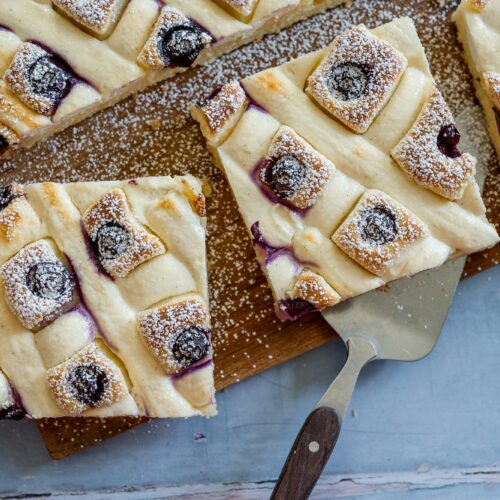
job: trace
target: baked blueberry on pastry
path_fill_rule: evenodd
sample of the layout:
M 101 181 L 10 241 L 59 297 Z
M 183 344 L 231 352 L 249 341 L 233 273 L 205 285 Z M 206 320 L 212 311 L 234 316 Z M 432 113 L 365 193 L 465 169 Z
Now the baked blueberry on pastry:
M 16 148 L 6 147 L 17 143 L 19 147 L 27 147 L 150 85 L 169 78 L 195 65 L 207 63 L 222 55 L 269 33 L 278 31 L 298 20 L 342 4 L 348 0 L 283 1 L 235 0 L 17 0 L 10 2 L 0 1 L 0 106 L 2 113 L 0 120 L 0 133 L 7 141 L 0 141 L 0 152 L 4 158 L 13 153 Z M 8 138 L 1 130 L 2 125 L 8 127 L 14 135 Z
M 3 125 L 0 122 L 0 158 L 3 153 L 7 152 L 8 148 L 20 142 L 18 137 L 13 130 L 8 127 Z
M 498 55 L 500 51 L 500 27 L 497 21 L 500 17 L 500 0 L 462 0 L 454 15 L 454 20 L 457 27 L 459 39 L 463 46 L 465 59 L 472 74 L 477 96 L 484 110 L 492 143 L 500 160 L 500 59 Z
M 86 211 L 82 219 L 84 227 L 89 237 L 95 256 L 106 271 L 113 277 L 124 277 L 136 267 L 150 259 L 165 252 L 165 248 L 159 239 L 147 231 L 133 220 L 124 192 L 118 189 L 114 189 L 106 194 Z
M 361 25 L 338 36 L 329 47 L 225 86 L 192 109 L 217 164 L 226 174 L 252 240 L 256 255 L 273 293 L 276 313 L 281 320 L 295 320 L 304 314 L 333 306 L 339 302 L 380 287 L 393 280 L 439 266 L 451 257 L 468 254 L 493 246 L 499 239 L 495 229 L 488 221 L 474 176 L 476 160 L 461 147 L 459 133 L 452 115 L 431 74 L 423 49 L 411 20 L 403 18 L 371 30 Z
M 431 190 L 442 196 L 452 200 L 460 199 L 469 183 L 474 177 L 476 170 L 476 159 L 467 153 L 462 153 L 458 147 L 460 136 L 449 108 L 439 90 L 433 88 L 430 93 L 419 116 L 410 130 L 400 143 L 392 151 L 392 155 L 408 176 L 418 184 Z
M 53 115 L 61 101 L 69 93 L 72 83 L 72 76 L 69 71 L 57 57 L 38 45 L 27 41 L 19 49 L 6 72 L 4 78 L 10 90 L 34 111 L 43 115 Z
M 148 178 L 105 182 L 64 184 L 46 183 L 22 186 L 14 184 L 0 188 L 0 417 L 21 418 L 25 414 L 34 418 L 73 416 L 91 417 L 140 416 L 166 418 L 212 415 L 216 412 L 208 303 L 205 239 L 205 202 L 200 181 L 191 176 Z
M 189 67 L 195 62 L 203 48 L 207 47 L 212 42 L 212 37 L 175 8 L 164 7 L 146 44 L 139 55 L 138 60 L 140 64 L 148 68 L 157 69 L 173 66 Z
M 197 296 L 186 296 L 177 298 L 158 308 L 142 313 L 139 320 L 139 328 L 142 339 L 148 349 L 168 374 L 178 373 L 189 368 L 206 359 L 210 351 L 210 342 L 209 337 L 210 331 L 209 316 L 203 301 Z
M 369 32 L 363 25 L 344 33 L 334 40 L 318 67 L 308 80 L 307 91 L 323 108 L 356 132 L 361 133 L 365 132 L 390 98 L 407 66 L 408 62 L 404 55 L 389 44 Z
M 61 314 L 74 300 L 75 283 L 72 274 L 65 266 L 47 241 L 41 240 L 23 248 L 0 268 L 0 272 L 5 288 L 5 300 L 12 311 L 23 325 L 28 329 L 38 328 L 49 319 Z
M 274 196 L 278 200 L 298 209 L 308 209 L 316 202 L 334 169 L 333 164 L 315 150 L 291 129 L 287 127 L 281 127 L 273 139 L 267 155 L 262 164 L 259 171 L 259 180 Z

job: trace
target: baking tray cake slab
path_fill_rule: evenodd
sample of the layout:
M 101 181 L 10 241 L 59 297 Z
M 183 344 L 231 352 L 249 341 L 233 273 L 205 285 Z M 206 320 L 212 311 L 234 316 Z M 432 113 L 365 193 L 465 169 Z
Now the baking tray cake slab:
M 442 2 L 435 0 L 356 0 L 350 6 L 334 9 L 223 57 L 209 66 L 197 68 L 133 97 L 26 151 L 17 153 L 14 159 L 0 163 L 1 183 L 18 182 L 103 180 L 154 175 L 190 173 L 206 179 L 206 192 L 208 196 L 209 268 L 213 322 L 217 389 L 222 389 L 331 341 L 336 336 L 319 314 L 308 315 L 294 323 L 282 324 L 275 318 L 271 295 L 256 261 L 250 241 L 224 177 L 213 165 L 198 127 L 189 116 L 190 105 L 207 95 L 215 88 L 235 78 L 242 78 L 328 44 L 335 36 L 353 25 L 363 23 L 373 27 L 404 15 L 412 17 L 425 47 L 434 74 L 460 125 L 470 128 L 474 152 L 480 152 L 479 160 L 489 167 L 485 190 L 485 199 L 490 220 L 500 228 L 500 170 L 483 123 L 477 121 L 479 107 L 475 99 L 472 81 L 462 57 L 451 15 L 458 4 L 457 0 Z M 142 419 L 113 418 L 102 421 L 95 419 L 63 419 L 38 421 L 45 443 L 52 457 L 61 459 L 146 421 Z M 500 246 L 468 258 L 464 278 L 499 264 Z

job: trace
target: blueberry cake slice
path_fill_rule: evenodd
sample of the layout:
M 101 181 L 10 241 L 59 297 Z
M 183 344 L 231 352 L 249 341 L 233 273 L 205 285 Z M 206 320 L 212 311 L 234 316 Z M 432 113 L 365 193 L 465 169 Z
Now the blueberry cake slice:
M 465 59 L 474 78 L 474 83 L 478 98 L 483 107 L 487 120 L 489 132 L 498 157 L 500 159 L 500 29 L 500 0 L 462 0 L 454 15 L 454 20 L 457 26 L 459 39 L 463 46 Z
M 160 418 L 215 414 L 210 318 L 208 307 L 205 253 L 205 200 L 198 179 L 187 176 L 134 179 L 127 181 L 63 184 L 8 185 L 0 188 L 0 418 L 83 416 L 143 416 Z
M 0 2 L 0 155 L 6 157 L 17 147 L 27 147 L 154 83 L 172 77 L 177 73 L 195 65 L 204 64 L 223 54 L 271 32 L 275 32 L 300 20 L 342 3 L 348 0 L 60 0 L 17 0 Z
M 499 239 L 494 227 L 489 224 L 474 176 L 476 163 L 473 157 L 460 149 L 460 136 L 450 111 L 430 72 L 425 54 L 411 19 L 401 18 L 372 30 L 359 26 L 339 35 L 329 47 L 225 86 L 193 108 L 192 115 L 199 123 L 216 162 L 226 174 L 251 237 L 258 260 L 267 277 L 274 296 L 277 315 L 282 320 L 295 319 L 306 313 L 330 307 L 341 301 L 377 288 L 393 280 L 439 266 L 450 258 L 475 252 L 493 246 Z

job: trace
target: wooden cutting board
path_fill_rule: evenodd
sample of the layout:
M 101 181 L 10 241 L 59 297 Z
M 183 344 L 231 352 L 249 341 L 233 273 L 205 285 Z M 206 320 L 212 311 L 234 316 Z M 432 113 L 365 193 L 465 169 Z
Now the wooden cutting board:
M 205 178 L 213 193 L 209 198 L 208 229 L 209 265 L 216 368 L 216 385 L 219 390 L 322 345 L 336 337 L 319 314 L 310 315 L 294 323 L 282 324 L 274 317 L 271 297 L 264 278 L 256 263 L 251 245 L 226 182 L 212 164 L 198 129 L 189 116 L 190 105 L 230 79 L 241 78 L 329 43 L 333 37 L 353 25 L 363 22 L 372 27 L 405 14 L 414 19 L 427 51 L 433 71 L 455 114 L 460 114 L 476 104 L 471 79 L 463 62 L 450 16 L 459 1 L 439 2 L 435 0 L 356 0 L 351 6 L 332 10 L 228 55 L 207 67 L 198 68 L 176 78 L 175 82 L 166 82 L 101 113 L 0 165 L 2 184 L 14 180 L 18 182 L 96 180 L 166 174 L 189 173 Z M 146 421 L 142 419 L 115 418 L 104 421 L 97 419 L 63 419 L 38 421 L 45 443 L 53 459 L 61 459 Z M 481 158 L 490 168 L 485 197 L 491 219 L 500 227 L 499 167 L 484 130 L 479 130 L 477 139 L 481 144 Z M 464 276 L 470 276 L 497 264 L 500 259 L 500 246 L 469 259 Z

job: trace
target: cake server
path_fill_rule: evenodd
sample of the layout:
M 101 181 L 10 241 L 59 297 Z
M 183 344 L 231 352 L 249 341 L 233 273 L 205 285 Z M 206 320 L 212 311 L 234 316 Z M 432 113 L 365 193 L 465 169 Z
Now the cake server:
M 390 292 L 377 290 L 338 305 L 322 312 L 323 316 L 346 344 L 348 351 L 348 358 L 345 365 L 305 422 L 294 443 L 277 483 L 271 498 L 278 500 L 301 500 L 309 497 L 335 446 L 347 408 L 360 372 L 367 363 L 379 359 L 388 359 L 402 361 L 416 361 L 430 353 L 438 339 L 463 269 L 465 258 L 449 262 L 437 270 L 426 272 L 391 284 Z

